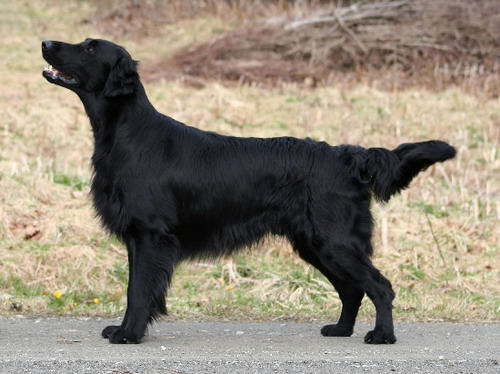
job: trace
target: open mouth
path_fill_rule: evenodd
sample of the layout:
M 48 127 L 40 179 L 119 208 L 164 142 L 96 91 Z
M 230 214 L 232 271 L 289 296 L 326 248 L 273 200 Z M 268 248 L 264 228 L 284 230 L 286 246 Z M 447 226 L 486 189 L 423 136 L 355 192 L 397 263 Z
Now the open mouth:
M 49 78 L 55 81 L 61 81 L 66 84 L 70 84 L 70 85 L 79 83 L 75 76 L 70 75 L 72 74 L 65 73 L 55 68 L 50 65 L 49 65 L 43 69 L 43 75 L 47 78 Z

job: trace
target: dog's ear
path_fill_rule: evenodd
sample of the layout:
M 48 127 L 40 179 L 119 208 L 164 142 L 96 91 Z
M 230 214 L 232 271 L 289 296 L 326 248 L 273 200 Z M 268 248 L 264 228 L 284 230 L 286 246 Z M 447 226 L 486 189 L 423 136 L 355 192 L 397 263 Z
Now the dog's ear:
M 139 83 L 139 78 L 137 70 L 138 61 L 133 60 L 128 57 L 121 57 L 117 62 L 110 72 L 104 88 L 104 95 L 107 97 L 113 97 L 129 95 L 135 92 Z

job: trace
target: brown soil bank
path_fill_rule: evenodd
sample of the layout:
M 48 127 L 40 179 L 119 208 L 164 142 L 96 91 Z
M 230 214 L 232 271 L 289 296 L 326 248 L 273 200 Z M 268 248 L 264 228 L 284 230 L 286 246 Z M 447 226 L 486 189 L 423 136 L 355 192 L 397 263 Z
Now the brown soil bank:
M 232 31 L 211 42 L 183 49 L 173 56 L 146 67 L 143 73 L 147 80 L 165 79 L 211 79 L 272 84 L 278 82 L 305 82 L 308 86 L 320 82 L 369 80 L 378 82 L 384 88 L 401 88 L 410 85 L 421 85 L 440 89 L 456 83 L 495 96 L 499 92 L 500 39 L 500 0 L 393 0 L 388 1 L 356 1 L 342 7 L 324 2 L 319 3 L 300 16 L 294 15 L 273 17 L 247 24 L 243 28 Z

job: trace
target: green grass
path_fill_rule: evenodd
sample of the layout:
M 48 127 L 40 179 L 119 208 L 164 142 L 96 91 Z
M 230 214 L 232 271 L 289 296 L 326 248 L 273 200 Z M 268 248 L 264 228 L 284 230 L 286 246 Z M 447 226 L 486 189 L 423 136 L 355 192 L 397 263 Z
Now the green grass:
M 82 191 L 87 185 L 88 187 L 88 182 L 83 180 L 79 177 L 75 176 L 70 176 L 63 174 L 56 174 L 53 179 L 54 183 L 64 185 L 72 188 L 78 191 Z

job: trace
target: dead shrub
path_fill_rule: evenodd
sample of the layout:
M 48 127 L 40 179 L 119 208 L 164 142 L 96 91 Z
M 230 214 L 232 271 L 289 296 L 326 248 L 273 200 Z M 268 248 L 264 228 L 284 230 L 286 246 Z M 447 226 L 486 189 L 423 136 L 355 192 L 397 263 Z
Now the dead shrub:
M 388 85 L 394 88 L 401 86 L 418 84 L 438 88 L 452 84 L 462 83 L 495 94 L 499 83 L 498 74 L 500 58 L 498 52 L 500 45 L 499 33 L 500 3 L 494 0 L 469 1 L 465 0 L 392 0 L 388 1 L 361 1 L 342 7 L 332 4 L 309 6 L 305 15 L 285 13 L 280 17 L 275 16 L 244 26 L 208 43 L 186 47 L 173 56 L 146 68 L 144 75 L 149 80 L 193 77 L 207 79 L 269 83 L 280 81 L 329 81 L 348 75 L 348 79 L 362 79 L 381 78 L 380 73 L 391 72 L 391 79 L 384 76 Z

